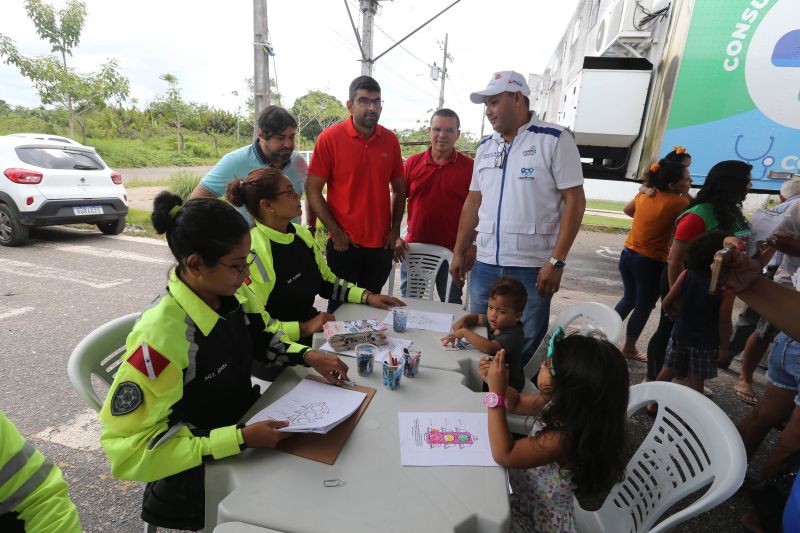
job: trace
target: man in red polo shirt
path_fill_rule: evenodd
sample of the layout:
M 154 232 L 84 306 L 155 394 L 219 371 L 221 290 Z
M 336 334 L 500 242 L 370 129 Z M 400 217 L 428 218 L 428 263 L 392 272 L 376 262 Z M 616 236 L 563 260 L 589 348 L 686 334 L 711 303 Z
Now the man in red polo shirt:
M 460 121 L 458 115 L 452 110 L 444 108 L 436 111 L 431 118 L 429 132 L 431 144 L 430 148 L 407 159 L 404 165 L 405 186 L 408 199 L 408 229 L 405 240 L 398 238 L 395 255 L 402 257 L 408 243 L 423 243 L 439 245 L 453 251 L 457 233 L 461 211 L 469 190 L 473 168 L 473 159 L 455 150 L 455 144 L 460 135 Z M 440 300 L 445 301 L 449 264 L 445 263 L 437 274 L 436 283 Z M 462 289 L 451 282 L 449 299 L 450 303 L 461 303 Z M 406 296 L 407 270 L 404 262 L 401 268 L 401 293 Z M 474 245 L 471 253 L 474 260 Z
M 313 211 L 328 229 L 330 236 L 326 249 L 327 261 L 331 269 L 337 276 L 375 293 L 380 293 L 391 270 L 395 244 L 399 235 L 405 204 L 405 193 L 400 145 L 394 133 L 378 124 L 383 103 L 379 84 L 370 76 L 360 76 L 350 84 L 347 108 L 351 114 L 350 118 L 323 131 L 316 142 L 306 187 L 306 193 Z M 333 312 L 339 303 L 329 300 L 328 312 Z M 323 197 L 322 190 L 327 184 L 327 200 Z M 392 192 L 390 201 L 390 183 Z

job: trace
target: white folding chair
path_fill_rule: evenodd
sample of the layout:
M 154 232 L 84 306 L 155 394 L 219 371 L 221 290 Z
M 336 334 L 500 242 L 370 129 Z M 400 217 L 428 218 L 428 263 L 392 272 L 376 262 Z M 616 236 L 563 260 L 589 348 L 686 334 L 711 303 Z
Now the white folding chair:
M 409 243 L 404 260 L 407 270 L 407 297 L 432 300 L 437 293 L 436 284 L 436 275 L 444 262 L 452 263 L 452 252 L 447 248 L 433 244 Z M 388 294 L 393 295 L 395 268 L 392 268 L 388 282 Z M 451 278 L 448 272 L 447 281 L 447 287 L 444 302 L 449 301 Z
M 102 407 L 105 394 L 99 394 L 92 382 L 92 376 L 97 376 L 110 387 L 126 350 L 126 340 L 140 314 L 134 313 L 112 320 L 102 325 L 87 335 L 74 349 L 69 359 L 68 366 L 68 375 L 73 386 L 86 403 L 98 413 Z M 154 525 L 144 522 L 143 527 L 144 533 L 154 533 L 158 530 Z
M 743 443 L 735 427 L 729 418 L 716 404 L 690 388 L 666 382 L 649 382 L 631 386 L 628 410 L 629 417 L 650 402 L 658 402 L 658 413 L 650 431 L 628 464 L 624 480 L 613 487 L 601 508 L 596 512 L 583 511 L 576 499 L 574 505 L 578 532 L 651 533 L 664 532 L 687 520 L 719 505 L 735 493 L 742 484 L 746 471 L 747 459 Z M 705 487 L 709 487 L 696 501 L 657 524 L 658 519 L 677 502 Z
M 96 376 L 110 386 L 120 363 L 121 358 L 125 352 L 125 341 L 140 313 L 133 313 L 107 322 L 90 333 L 76 346 L 70 357 L 68 365 L 68 375 L 73 386 L 86 403 L 93 409 L 99 412 L 106 394 L 98 394 L 92 382 L 92 376 Z
M 587 327 L 602 332 L 611 343 L 618 344 L 622 341 L 623 331 L 622 321 L 616 311 L 606 305 L 595 302 L 584 302 L 570 306 L 559 313 L 551 323 L 545 336 L 524 368 L 524 388 L 522 392 L 528 394 L 536 393 L 537 390 L 531 380 L 537 373 L 546 354 L 550 339 L 559 326 L 564 329 L 577 320 L 586 319 L 588 323 Z M 531 428 L 525 424 L 526 417 L 512 414 L 508 414 L 507 419 L 512 433 L 527 434 Z

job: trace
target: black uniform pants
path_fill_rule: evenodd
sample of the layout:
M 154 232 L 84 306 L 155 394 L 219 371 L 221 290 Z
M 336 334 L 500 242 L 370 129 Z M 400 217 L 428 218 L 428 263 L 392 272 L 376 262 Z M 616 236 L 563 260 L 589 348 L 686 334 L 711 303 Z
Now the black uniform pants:
M 198 531 L 204 527 L 204 512 L 205 508 L 204 491 L 204 464 L 162 479 L 147 483 L 144 493 L 141 518 L 147 523 L 164 528 Z
M 326 246 L 327 263 L 335 275 L 368 290 L 373 293 L 380 294 L 393 266 L 393 251 L 382 248 L 371 248 L 350 246 L 349 250 L 342 252 L 336 251 L 333 246 L 333 240 L 329 239 Z M 342 302 L 329 300 L 328 312 L 334 312 Z

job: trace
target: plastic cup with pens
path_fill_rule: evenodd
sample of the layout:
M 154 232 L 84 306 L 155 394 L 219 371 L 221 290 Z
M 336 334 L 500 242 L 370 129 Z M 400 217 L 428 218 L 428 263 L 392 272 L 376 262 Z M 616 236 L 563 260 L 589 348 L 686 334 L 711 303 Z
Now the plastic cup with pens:
M 369 343 L 364 343 L 356 345 L 355 349 L 357 364 L 357 371 L 360 376 L 366 376 L 372 374 L 374 365 L 374 358 L 378 350 L 377 346 Z
M 406 377 L 413 378 L 416 376 L 419 369 L 422 352 L 417 346 L 412 345 L 409 347 L 403 349 L 405 358 L 404 373 Z
M 405 307 L 394 307 L 392 311 L 393 315 L 393 328 L 395 332 L 401 333 L 406 332 L 408 325 L 408 309 Z
M 395 356 L 390 352 L 387 356 L 383 364 L 383 382 L 385 387 L 390 390 L 395 390 L 399 387 L 401 378 L 403 374 L 405 363 L 405 357 L 401 356 Z

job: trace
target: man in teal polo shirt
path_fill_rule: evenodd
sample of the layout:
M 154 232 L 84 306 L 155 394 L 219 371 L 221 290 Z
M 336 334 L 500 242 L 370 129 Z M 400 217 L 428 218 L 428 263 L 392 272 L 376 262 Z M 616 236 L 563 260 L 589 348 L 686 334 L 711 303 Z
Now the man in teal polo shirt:
M 274 167 L 280 169 L 290 180 L 295 190 L 302 195 L 307 175 L 307 164 L 301 155 L 294 151 L 297 122 L 289 112 L 279 106 L 268 106 L 259 114 L 257 138 L 253 143 L 228 153 L 205 175 L 191 194 L 191 198 L 224 196 L 228 184 L 234 179 L 243 179 L 254 169 L 265 167 Z M 245 208 L 238 209 L 252 226 L 254 221 Z M 301 223 L 298 216 L 293 222 Z

